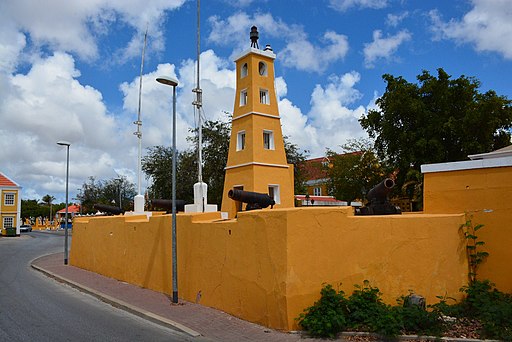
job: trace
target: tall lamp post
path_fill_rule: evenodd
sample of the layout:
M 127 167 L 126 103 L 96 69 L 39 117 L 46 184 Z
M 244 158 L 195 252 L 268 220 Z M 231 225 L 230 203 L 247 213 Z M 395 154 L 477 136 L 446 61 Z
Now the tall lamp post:
M 69 151 L 70 143 L 66 141 L 58 141 L 57 144 L 62 146 L 66 146 L 67 148 L 66 175 L 66 199 L 65 203 L 66 207 L 65 212 L 65 236 L 64 257 L 64 264 L 67 265 L 68 263 L 68 208 L 68 196 L 69 174 Z
M 172 286 L 173 288 L 172 303 L 178 303 L 178 291 L 177 268 L 177 254 L 176 231 L 176 86 L 178 85 L 178 81 L 172 77 L 162 76 L 156 79 L 157 82 L 174 87 L 173 88 L 173 123 L 172 154 Z

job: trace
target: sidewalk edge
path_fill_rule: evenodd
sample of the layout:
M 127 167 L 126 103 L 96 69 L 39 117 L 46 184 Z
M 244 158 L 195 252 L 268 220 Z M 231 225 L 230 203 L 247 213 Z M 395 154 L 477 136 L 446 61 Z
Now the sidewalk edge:
M 202 335 L 200 333 L 177 322 L 171 320 L 160 316 L 148 311 L 139 308 L 123 301 L 110 296 L 75 282 L 71 280 L 56 274 L 39 266 L 35 265 L 31 262 L 31 267 L 36 270 L 58 281 L 69 285 L 102 301 L 120 309 L 124 310 L 155 323 L 160 324 L 187 334 L 192 337 L 198 337 Z

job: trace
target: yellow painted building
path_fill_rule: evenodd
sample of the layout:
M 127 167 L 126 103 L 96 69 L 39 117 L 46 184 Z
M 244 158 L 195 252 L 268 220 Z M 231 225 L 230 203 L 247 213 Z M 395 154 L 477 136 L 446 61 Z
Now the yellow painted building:
M 512 147 L 480 155 L 470 156 L 473 160 L 457 162 L 425 165 L 421 166 L 424 177 L 424 213 L 432 214 L 445 213 L 467 213 L 468 217 L 472 217 L 473 224 L 484 224 L 483 228 L 478 231 L 478 238 L 486 244 L 481 248 L 489 252 L 489 257 L 480 267 L 477 273 L 478 279 L 488 279 L 495 283 L 498 289 L 508 293 L 512 292 L 512 267 L 510 263 L 512 258 Z
M 0 172 L 0 229 L 1 235 L 20 235 L 20 229 L 21 221 L 20 217 L 21 209 L 21 186 Z
M 274 84 L 275 79 L 274 68 L 274 61 L 276 56 L 268 45 L 263 51 L 254 46 L 242 53 L 236 60 L 236 92 L 232 122 L 232 126 L 226 171 L 222 204 L 222 211 L 227 212 L 229 217 L 233 218 L 240 209 L 240 204 L 228 198 L 228 193 L 232 188 L 248 191 L 269 194 L 276 202 L 275 208 L 286 208 L 294 206 L 293 179 L 293 165 L 287 164 L 276 94 Z

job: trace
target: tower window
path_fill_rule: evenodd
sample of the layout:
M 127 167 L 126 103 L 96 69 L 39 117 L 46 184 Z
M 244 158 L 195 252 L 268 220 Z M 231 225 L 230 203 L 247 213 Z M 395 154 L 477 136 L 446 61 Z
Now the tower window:
M 276 204 L 280 204 L 280 196 L 279 185 L 269 185 L 268 188 L 268 193 L 270 197 L 274 200 Z
M 258 65 L 258 70 L 260 75 L 263 76 L 267 76 L 268 74 L 267 69 L 267 65 L 263 62 L 260 61 Z
M 273 150 L 274 150 L 274 141 L 273 132 L 268 130 L 264 130 L 263 133 L 263 143 L 264 149 Z
M 321 187 L 315 187 L 313 190 L 313 195 L 316 196 L 322 196 L 322 192 L 321 189 L 322 191 Z
M 248 101 L 248 96 L 247 89 L 245 89 L 241 91 L 240 96 L 240 106 L 244 106 L 247 105 Z
M 245 131 L 241 131 L 237 133 L 237 151 L 244 150 L 245 148 Z
M 270 104 L 269 97 L 269 95 L 268 90 L 264 89 L 260 89 L 260 103 L 265 104 Z
M 247 76 L 248 74 L 248 67 L 247 63 L 245 63 L 242 65 L 241 72 L 241 78 L 243 78 Z

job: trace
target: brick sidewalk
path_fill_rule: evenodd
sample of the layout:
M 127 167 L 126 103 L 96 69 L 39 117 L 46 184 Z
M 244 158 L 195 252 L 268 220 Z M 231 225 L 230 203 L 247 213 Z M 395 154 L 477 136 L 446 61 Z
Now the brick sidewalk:
M 63 265 L 63 252 L 40 257 L 32 262 L 32 267 L 60 281 L 99 298 L 104 301 L 114 306 L 131 312 L 139 316 L 184 332 L 199 339 L 204 339 L 216 341 L 281 341 L 285 342 L 292 341 L 322 341 L 303 337 L 299 334 L 284 333 L 263 327 L 237 318 L 218 310 L 192 303 L 184 302 L 179 305 L 172 305 L 170 298 L 166 295 L 158 292 L 142 288 L 69 265 Z

